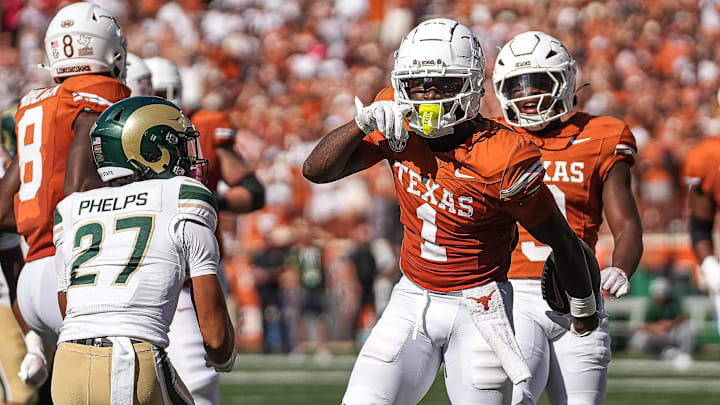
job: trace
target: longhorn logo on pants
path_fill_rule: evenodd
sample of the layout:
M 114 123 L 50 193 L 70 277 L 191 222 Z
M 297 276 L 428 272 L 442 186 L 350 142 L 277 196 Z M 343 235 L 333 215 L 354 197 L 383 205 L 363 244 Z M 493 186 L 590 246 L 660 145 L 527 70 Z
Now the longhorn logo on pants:
M 485 311 L 489 311 L 489 302 L 492 296 L 496 290 L 493 290 L 488 296 L 478 297 L 480 298 L 471 297 L 467 297 L 474 300 L 477 302 L 480 303 L 484 306 Z

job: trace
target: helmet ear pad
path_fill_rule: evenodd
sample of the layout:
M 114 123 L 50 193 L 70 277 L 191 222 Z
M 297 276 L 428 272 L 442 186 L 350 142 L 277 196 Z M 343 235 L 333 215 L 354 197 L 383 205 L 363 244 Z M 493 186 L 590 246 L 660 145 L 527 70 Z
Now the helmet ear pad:
M 544 265 L 541 278 L 541 289 L 543 298 L 548 304 L 552 310 L 564 314 L 570 314 L 570 309 L 569 300 L 566 290 L 562 285 L 557 276 L 557 265 L 554 256 L 554 252 L 551 252 Z M 578 239 L 581 244 L 586 263 L 590 274 L 592 289 L 599 303 L 601 299 L 600 282 L 600 268 L 594 253 L 588 244 L 582 240 Z

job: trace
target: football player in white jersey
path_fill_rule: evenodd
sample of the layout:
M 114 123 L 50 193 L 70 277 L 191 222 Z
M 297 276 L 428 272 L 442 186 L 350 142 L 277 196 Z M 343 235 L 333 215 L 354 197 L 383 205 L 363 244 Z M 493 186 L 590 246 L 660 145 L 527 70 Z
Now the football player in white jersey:
M 55 213 L 53 241 L 57 248 L 58 267 L 58 298 L 63 317 L 52 380 L 52 396 L 55 404 L 99 403 L 194 403 L 166 356 L 169 329 L 183 285 L 190 279 L 195 310 L 205 349 L 207 364 L 218 371 L 231 371 L 234 361 L 234 331 L 228 315 L 222 291 L 216 275 L 219 257 L 218 246 L 214 233 L 217 223 L 216 203 L 212 193 L 200 182 L 192 178 L 204 162 L 196 157 L 198 133 L 183 112 L 169 101 L 155 97 L 133 97 L 112 105 L 99 118 L 91 134 L 93 153 L 100 176 L 108 187 L 72 194 L 58 204 Z
M 201 134 L 199 141 L 203 155 L 208 161 L 205 184 L 217 196 L 219 210 L 237 213 L 245 213 L 261 208 L 264 203 L 264 189 L 246 163 L 233 149 L 235 131 L 230 128 L 230 123 L 226 113 L 215 111 L 209 112 L 200 110 L 191 116 L 191 120 Z M 169 332 L 171 343 L 168 349 L 168 353 L 178 373 L 185 383 L 197 405 L 218 405 L 220 400 L 219 395 L 219 375 L 211 368 L 205 366 L 203 359 L 202 339 L 197 324 L 190 297 L 189 289 L 183 289 L 179 299 L 177 313 Z M 151 74 L 151 90 L 153 95 L 165 98 L 182 107 L 180 103 L 182 98 L 182 80 L 177 66 L 169 60 L 161 57 L 155 57 L 144 60 Z M 220 245 L 221 257 L 219 276 L 223 283 L 224 277 L 222 255 L 222 242 L 217 234 Z M 223 194 L 217 193 L 220 179 L 230 186 Z

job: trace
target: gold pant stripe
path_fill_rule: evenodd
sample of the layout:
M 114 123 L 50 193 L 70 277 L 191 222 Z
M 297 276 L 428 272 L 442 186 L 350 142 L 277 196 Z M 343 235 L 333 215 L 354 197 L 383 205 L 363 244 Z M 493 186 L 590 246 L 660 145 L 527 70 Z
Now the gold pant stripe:
M 97 347 L 64 342 L 59 345 L 55 358 L 51 387 L 51 393 L 54 404 L 63 405 L 85 404 L 90 405 L 107 405 L 110 401 L 112 347 Z M 161 380 L 162 374 L 157 367 L 158 354 L 165 352 L 155 350 L 149 343 L 135 343 L 134 347 L 136 356 L 135 362 L 134 405 L 164 405 L 172 403 L 163 391 L 167 391 L 167 385 Z M 184 389 L 182 382 L 177 378 L 178 385 Z

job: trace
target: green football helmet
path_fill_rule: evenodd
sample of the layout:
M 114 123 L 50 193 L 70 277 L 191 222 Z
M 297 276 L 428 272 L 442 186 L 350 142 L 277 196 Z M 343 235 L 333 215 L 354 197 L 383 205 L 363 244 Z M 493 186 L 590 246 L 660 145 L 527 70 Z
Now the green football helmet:
M 141 96 L 128 98 L 118 102 L 107 108 L 97 120 L 91 131 L 93 155 L 101 179 L 106 182 L 118 178 L 134 175 L 136 179 L 170 178 L 176 176 L 185 176 L 202 179 L 206 161 L 202 156 L 197 140 L 200 135 L 188 118 L 179 107 L 167 100 L 157 97 Z

